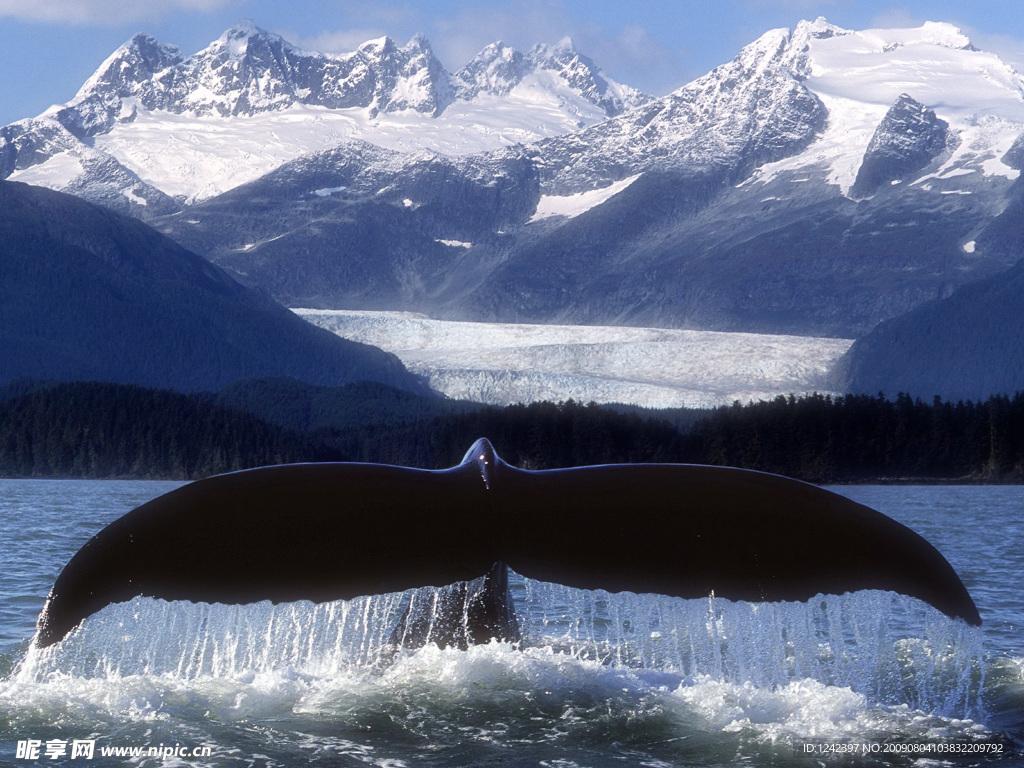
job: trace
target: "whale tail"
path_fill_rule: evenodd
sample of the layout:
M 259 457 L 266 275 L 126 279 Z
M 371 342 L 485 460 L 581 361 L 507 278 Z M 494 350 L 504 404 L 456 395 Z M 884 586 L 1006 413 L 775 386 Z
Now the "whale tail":
M 59 574 L 39 620 L 35 643 L 45 647 L 61 640 L 83 619 L 107 605 L 143 596 L 173 600 L 231 603 L 337 600 L 448 584 L 442 614 L 473 616 L 469 628 L 433 619 L 432 629 L 422 608 L 410 606 L 397 632 L 402 643 L 422 639 L 460 647 L 494 637 L 515 642 L 519 636 L 504 564 L 526 577 L 586 589 L 655 593 L 688 598 L 715 596 L 746 601 L 804 601 L 818 594 L 839 594 L 863 589 L 890 590 L 921 599 L 946 614 L 977 626 L 981 616 L 959 577 L 942 555 L 917 533 L 874 510 L 817 487 L 780 476 L 723 467 L 636 464 L 527 472 L 504 463 L 486 440 L 478 440 L 457 467 L 435 471 L 371 464 L 298 464 L 243 471 L 197 481 L 148 502 L 107 526 L 82 547 Z
M 442 648 L 453 647 L 464 650 L 470 645 L 486 643 L 493 639 L 518 644 L 523 639 L 508 585 L 508 566 L 497 561 L 485 575 L 470 581 L 457 582 L 425 595 L 413 593 L 401 618 L 389 637 L 388 645 L 395 648 L 416 649 L 432 643 Z

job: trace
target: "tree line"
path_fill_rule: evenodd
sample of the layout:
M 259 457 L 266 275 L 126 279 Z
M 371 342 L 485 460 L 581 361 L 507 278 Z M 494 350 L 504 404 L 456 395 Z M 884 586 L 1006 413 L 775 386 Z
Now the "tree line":
M 335 451 L 305 435 L 268 424 L 257 416 L 211 405 L 206 396 L 106 383 L 52 384 L 0 403 L 0 477 L 146 478 L 191 479 L 262 465 L 304 461 L 335 460 L 341 458 Z
M 338 417 L 312 419 L 313 429 L 295 429 L 296 415 L 266 395 L 272 391 L 284 396 L 289 387 L 257 385 L 258 397 L 248 398 L 256 413 L 224 405 L 226 399 L 211 393 L 189 395 L 115 384 L 75 383 L 9 386 L 0 393 L 0 477 L 194 478 L 256 466 L 303 461 L 368 461 L 436 469 L 456 465 L 475 439 L 488 436 L 506 462 L 525 468 L 538 469 L 622 462 L 673 462 L 727 465 L 783 474 L 819 483 L 889 481 L 1024 482 L 1024 394 L 991 397 L 984 401 L 923 401 L 906 395 L 778 397 L 771 401 L 724 407 L 683 419 L 676 412 L 621 410 L 574 402 L 452 409 L 404 402 L 391 413 L 380 406 L 396 398 L 376 385 L 312 393 L 309 404 L 328 400 Z M 359 401 L 367 404 L 363 418 L 355 418 Z M 347 396 L 356 406 L 340 407 Z
M 994 396 L 982 401 L 945 401 L 938 397 L 926 401 L 900 393 L 893 401 L 881 395 L 779 397 L 769 402 L 720 408 L 696 424 L 689 436 L 702 463 L 725 464 L 783 474 L 817 482 L 856 482 L 866 480 L 948 480 L 1004 482 L 1024 482 L 1024 393 Z

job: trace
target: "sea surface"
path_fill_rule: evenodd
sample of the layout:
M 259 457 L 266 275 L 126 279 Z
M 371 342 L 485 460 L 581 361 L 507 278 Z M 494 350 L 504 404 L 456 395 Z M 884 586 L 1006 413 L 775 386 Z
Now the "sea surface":
M 56 575 L 78 548 L 110 521 L 178 484 L 161 482 L 0 480 L 0 765 L 273 766 L 507 766 L 815 766 L 819 765 L 1024 766 L 1024 487 L 843 487 L 834 489 L 913 527 L 939 548 L 960 574 L 983 615 L 980 630 L 949 619 L 918 601 L 881 591 L 815 598 L 806 603 L 754 604 L 582 591 L 515 578 L 512 589 L 524 627 L 524 648 L 498 643 L 470 648 L 389 652 L 385 641 L 409 593 L 325 604 L 225 606 L 139 599 L 102 610 L 65 641 L 43 652 L 29 648 L 37 617 Z

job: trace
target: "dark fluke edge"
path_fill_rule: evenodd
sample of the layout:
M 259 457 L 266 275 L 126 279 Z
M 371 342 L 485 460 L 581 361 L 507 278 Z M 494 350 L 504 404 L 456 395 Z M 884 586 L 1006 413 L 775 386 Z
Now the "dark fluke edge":
M 502 462 L 487 440 L 478 440 L 458 467 L 437 471 L 373 464 L 303 464 L 271 467 L 211 477 L 180 488 L 143 505 L 110 524 L 83 546 L 59 575 L 39 620 L 36 643 L 43 648 L 61 640 L 86 617 L 110 604 L 141 597 L 241 604 L 264 600 L 320 602 L 401 591 L 416 587 L 449 585 L 453 611 L 475 617 L 475 626 L 438 644 L 461 645 L 493 637 L 516 639 L 518 635 L 502 563 L 527 577 L 578 588 L 665 594 L 685 598 L 716 597 L 748 601 L 795 601 L 865 589 L 891 590 L 923 600 L 949 616 L 980 625 L 978 610 L 953 568 L 923 537 L 878 512 L 820 488 L 780 476 L 724 467 L 641 464 L 527 472 Z M 421 621 L 409 612 L 395 633 L 416 635 Z
M 508 568 L 504 563 L 496 562 L 487 574 L 471 581 L 459 581 L 423 598 L 413 595 L 401 618 L 389 637 L 388 644 L 391 648 L 419 648 L 432 642 L 442 648 L 455 647 L 465 650 L 469 645 L 486 643 L 493 639 L 518 644 L 522 638 L 512 599 L 508 587 Z

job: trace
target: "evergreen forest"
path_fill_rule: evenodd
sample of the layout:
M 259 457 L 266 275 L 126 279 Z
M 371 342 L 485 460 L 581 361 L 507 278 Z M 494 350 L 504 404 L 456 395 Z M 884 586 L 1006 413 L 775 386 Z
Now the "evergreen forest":
M 777 473 L 818 483 L 891 482 L 1024 482 L 1024 393 L 972 401 L 920 400 L 907 395 L 779 397 L 767 402 L 734 405 L 703 412 L 658 412 L 567 402 L 491 407 L 411 394 L 380 384 L 359 383 L 336 387 L 314 387 L 287 379 L 241 381 L 217 393 L 186 394 L 110 383 L 55 383 L 19 381 L 0 389 L 0 477 L 157 478 L 190 479 L 257 466 L 305 461 L 366 461 L 439 469 L 457 464 L 475 439 L 488 436 L 505 461 L 530 470 L 621 462 L 673 462 L 727 465 Z

